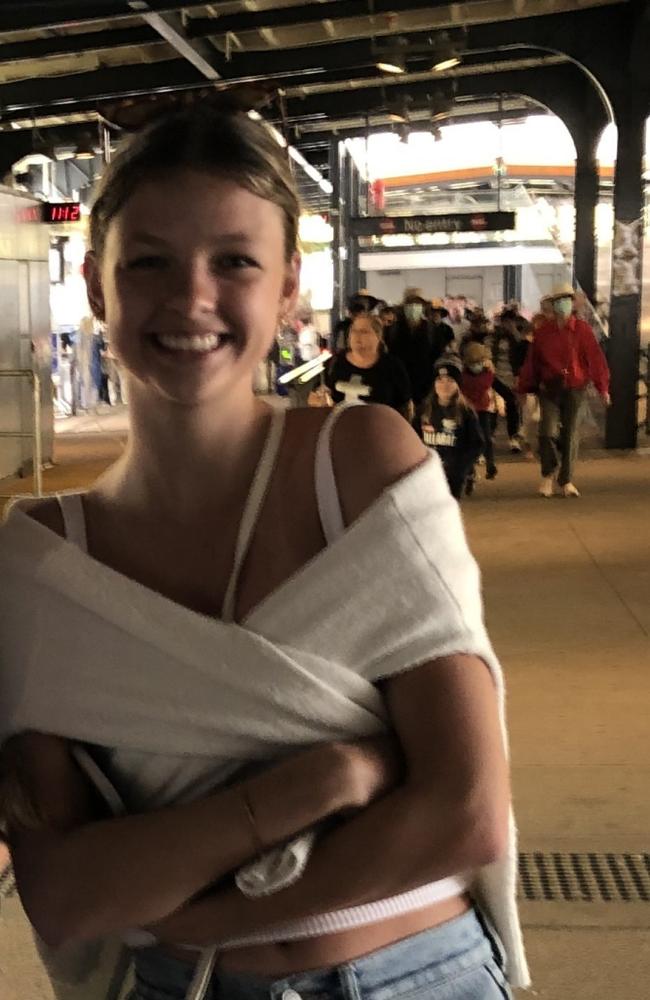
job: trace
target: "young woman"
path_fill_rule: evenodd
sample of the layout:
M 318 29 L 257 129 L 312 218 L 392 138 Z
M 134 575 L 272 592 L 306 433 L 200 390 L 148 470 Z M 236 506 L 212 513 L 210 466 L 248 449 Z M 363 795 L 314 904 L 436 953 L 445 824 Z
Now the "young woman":
M 499 939 L 483 917 L 492 914 L 505 945 L 510 982 L 528 982 L 515 907 L 516 860 L 504 740 L 502 676 L 482 623 L 478 576 L 439 465 L 403 419 L 386 406 L 274 411 L 252 393 L 252 377 L 298 293 L 298 206 L 285 153 L 260 123 L 203 110 L 162 119 L 128 143 L 107 168 L 92 213 L 86 275 L 91 309 L 106 326 L 128 384 L 132 427 L 127 453 L 85 495 L 46 499 L 9 515 L 0 543 L 0 635 L 3 798 L 19 891 L 36 932 L 51 946 L 73 946 L 138 927 L 150 946 L 135 951 L 136 1000 L 179 1000 L 187 995 L 252 1000 L 273 997 L 377 998 L 390 995 L 481 1000 L 509 996 Z M 381 745 L 349 740 L 384 731 L 398 743 L 399 770 Z M 117 791 L 126 813 L 109 819 L 103 803 Z M 306 833 L 268 860 L 266 852 L 303 829 Z
M 421 419 L 422 435 L 425 445 L 436 450 L 441 458 L 451 493 L 456 499 L 460 500 L 475 463 L 483 449 L 483 438 L 476 413 L 461 394 L 462 367 L 450 358 L 436 363 L 433 391 L 426 401 Z
M 411 390 L 408 375 L 401 361 L 386 352 L 383 339 L 383 327 L 379 317 L 362 314 L 353 319 L 349 333 L 349 347 L 347 351 L 342 351 L 332 359 L 326 373 L 326 384 L 335 403 L 360 400 L 366 402 L 386 404 L 408 418 L 411 404 Z

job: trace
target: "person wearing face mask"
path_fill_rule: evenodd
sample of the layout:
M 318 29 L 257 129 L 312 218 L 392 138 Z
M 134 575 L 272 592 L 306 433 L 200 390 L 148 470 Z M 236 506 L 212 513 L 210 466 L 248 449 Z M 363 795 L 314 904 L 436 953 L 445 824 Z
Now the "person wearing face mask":
M 493 480 L 497 474 L 492 437 L 495 411 L 494 390 L 494 365 L 490 359 L 487 347 L 477 342 L 468 343 L 463 360 L 464 366 L 461 384 L 462 393 L 476 412 L 484 441 L 483 448 L 486 464 L 486 480 Z M 472 479 L 467 480 L 471 490 Z
M 564 497 L 578 497 L 580 493 L 573 482 L 573 472 L 578 450 L 580 425 L 587 387 L 592 383 L 609 406 L 609 371 L 605 357 L 590 326 L 573 314 L 575 292 L 571 285 L 566 284 L 556 288 L 551 297 L 554 315 L 538 327 L 518 379 L 518 392 L 535 393 L 539 396 L 541 414 L 539 439 L 542 480 L 538 491 L 542 497 L 549 498 L 553 496 L 555 479 Z
M 435 298 L 431 300 L 430 306 L 427 312 L 432 326 L 431 330 L 435 360 L 437 362 L 443 355 L 451 353 L 454 342 L 454 332 L 448 322 L 449 312 L 445 307 L 441 299 Z
M 412 390 L 412 397 L 416 413 L 415 427 L 419 427 L 419 416 L 422 405 L 430 391 L 433 380 L 433 369 L 436 358 L 431 326 L 424 311 L 428 304 L 419 288 L 407 288 L 394 326 L 385 331 L 385 341 L 389 353 L 401 361 L 409 377 Z

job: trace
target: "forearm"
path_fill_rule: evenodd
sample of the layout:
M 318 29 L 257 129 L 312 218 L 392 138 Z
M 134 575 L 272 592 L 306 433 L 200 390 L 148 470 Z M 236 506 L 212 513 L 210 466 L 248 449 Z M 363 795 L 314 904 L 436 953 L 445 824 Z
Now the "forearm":
M 276 894 L 251 901 L 234 888 L 219 891 L 182 909 L 150 930 L 163 941 L 202 945 L 242 935 L 283 922 L 383 899 L 491 861 L 500 848 L 495 845 L 495 817 L 473 818 L 463 809 L 432 809 L 430 798 L 408 787 L 403 787 L 330 832 L 319 841 L 302 878 L 291 887 Z
M 30 918 L 45 940 L 55 943 L 93 938 L 161 919 L 258 853 L 260 841 L 270 847 L 349 804 L 343 774 L 334 768 L 331 775 L 339 781 L 329 780 L 320 767 L 312 770 L 302 754 L 248 780 L 246 786 L 259 830 L 255 835 L 240 787 L 236 785 L 195 802 L 147 814 L 87 823 L 62 833 L 30 833 L 18 838 L 14 854 L 21 896 Z

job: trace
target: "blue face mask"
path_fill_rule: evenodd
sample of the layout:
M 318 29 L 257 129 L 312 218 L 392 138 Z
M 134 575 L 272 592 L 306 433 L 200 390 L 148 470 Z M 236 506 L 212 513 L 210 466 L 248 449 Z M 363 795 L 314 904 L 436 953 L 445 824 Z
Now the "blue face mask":
M 567 319 L 571 315 L 573 308 L 573 300 L 568 297 L 558 299 L 553 302 L 553 312 L 559 317 Z

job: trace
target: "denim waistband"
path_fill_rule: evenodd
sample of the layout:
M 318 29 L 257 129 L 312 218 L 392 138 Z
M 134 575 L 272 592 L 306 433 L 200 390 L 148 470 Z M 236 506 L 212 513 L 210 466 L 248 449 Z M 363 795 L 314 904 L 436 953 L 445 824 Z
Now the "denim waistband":
M 276 978 L 215 970 L 207 996 L 211 1000 L 336 1000 L 395 1000 L 401 996 L 410 996 L 486 964 L 501 965 L 499 942 L 477 912 L 470 911 L 458 918 L 410 937 L 343 965 Z M 137 1000 L 174 1000 L 182 998 L 191 978 L 186 965 L 155 949 L 136 954 Z

